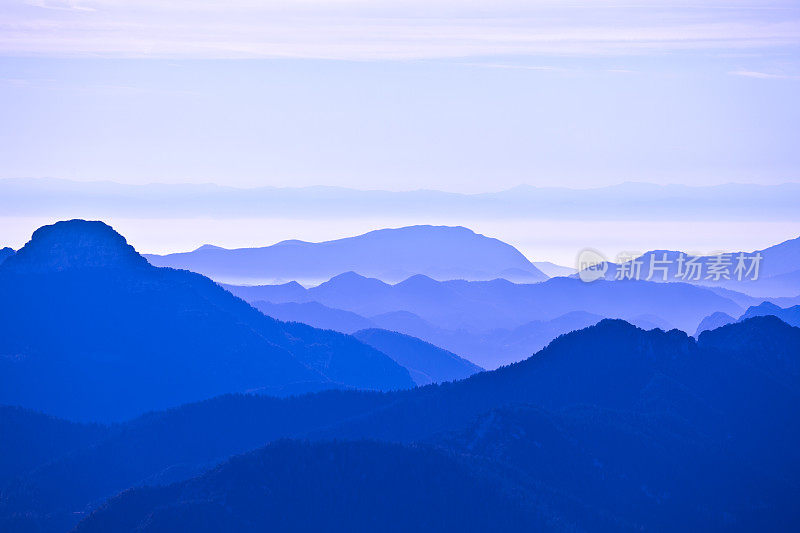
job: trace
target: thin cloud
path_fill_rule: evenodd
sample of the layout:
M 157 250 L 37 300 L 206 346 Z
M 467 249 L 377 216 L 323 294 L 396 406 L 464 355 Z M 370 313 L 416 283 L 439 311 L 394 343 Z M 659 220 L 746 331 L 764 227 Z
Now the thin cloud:
M 691 3 L 650 1 L 647 5 L 623 5 L 610 1 L 586 2 L 566 5 L 552 0 L 525 2 L 519 0 L 455 2 L 451 0 L 409 0 L 390 2 L 295 0 L 204 2 L 138 0 L 129 2 L 104 0 L 10 0 L 0 5 L 0 56 L 81 56 L 195 58 L 311 58 L 357 60 L 425 59 L 491 56 L 562 56 L 637 55 L 689 50 L 730 52 L 800 45 L 800 10 L 786 9 L 786 3 L 775 0 L 758 4 L 725 2 L 734 8 L 719 10 L 721 2 L 710 0 Z M 779 18 L 773 13 L 781 7 Z
M 460 62 L 458 65 L 482 68 L 502 69 L 519 70 L 525 70 L 549 72 L 563 72 L 569 70 L 564 68 L 544 65 L 522 65 L 514 64 L 492 63 L 468 62 Z
M 800 80 L 800 75 L 792 75 L 784 74 L 768 73 L 756 71 L 742 70 L 736 71 L 729 72 L 729 74 L 738 76 L 761 79 L 775 79 L 796 80 Z
M 31 6 L 44 9 L 74 11 L 85 11 L 89 12 L 96 11 L 95 8 L 82 5 L 78 2 L 74 0 L 26 0 L 25 3 Z

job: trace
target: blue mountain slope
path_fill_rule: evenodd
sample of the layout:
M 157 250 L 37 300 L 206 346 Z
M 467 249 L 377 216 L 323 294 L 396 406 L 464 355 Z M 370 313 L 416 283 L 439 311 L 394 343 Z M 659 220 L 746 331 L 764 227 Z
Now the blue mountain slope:
M 0 263 L 4 262 L 7 258 L 13 255 L 14 255 L 15 251 L 11 248 L 10 247 L 7 247 L 0 249 Z
M 295 303 L 291 302 L 276 304 L 256 300 L 252 305 L 269 316 L 282 320 L 302 322 L 318 328 L 331 329 L 345 333 L 353 333 L 361 329 L 379 328 L 411 336 L 460 355 L 471 361 L 477 361 L 486 368 L 491 369 L 525 359 L 545 346 L 559 335 L 595 324 L 605 317 L 579 311 L 574 311 L 550 320 L 536 320 L 511 329 L 499 328 L 486 332 L 461 329 L 451 330 L 438 327 L 407 311 L 394 311 L 367 318 L 352 312 L 328 307 L 316 302 Z M 644 327 L 646 321 L 640 316 L 636 324 Z M 651 325 L 647 330 L 657 326 Z
M 10 487 L 0 501 L 0 528 L 10 514 L 46 524 L 73 524 L 81 518 L 74 511 L 91 511 L 96 501 L 151 478 L 169 482 L 188 477 L 229 455 L 283 437 L 348 440 L 365 438 L 402 443 L 424 442 L 455 458 L 478 478 L 491 479 L 557 529 L 606 531 L 754 529 L 762 526 L 774 531 L 791 531 L 798 518 L 800 455 L 797 450 L 800 385 L 800 331 L 773 317 L 757 317 L 702 334 L 698 341 L 680 332 L 644 331 L 621 321 L 607 321 L 561 337 L 530 359 L 492 372 L 484 372 L 458 382 L 390 393 L 330 392 L 283 400 L 245 396 L 225 397 L 143 417 L 122 427 L 101 444 L 64 456 Z M 220 484 L 203 485 L 200 493 L 243 505 L 242 512 L 255 513 L 274 501 L 263 495 L 243 501 L 237 475 Z M 113 501 L 106 506 L 109 519 L 121 520 L 127 513 Z M 320 496 L 320 506 L 337 500 L 336 490 Z M 346 481 L 340 490 L 362 492 L 356 481 Z M 292 493 L 274 485 L 276 502 Z M 172 530 L 191 528 L 188 521 L 171 522 Z M 313 463 L 332 451 L 324 450 L 302 462 Z M 157 497 L 154 504 L 163 509 L 173 500 Z M 241 470 L 258 472 L 258 461 Z
M 316 302 L 305 302 L 301 303 L 291 302 L 275 304 L 264 301 L 256 301 L 251 304 L 265 315 L 284 321 L 299 322 L 307 324 L 317 328 L 334 330 L 344 333 L 351 334 L 359 330 L 371 328 L 375 325 L 371 320 L 351 312 L 328 307 Z
M 697 337 L 705 331 L 712 330 L 737 321 L 735 318 L 725 313 L 720 312 L 716 312 L 703 319 L 697 329 L 694 336 Z
M 372 328 L 359 331 L 353 334 L 356 338 L 384 353 L 409 370 L 417 385 L 422 385 L 463 379 L 484 369 L 460 357 L 453 353 L 411 336 L 376 328 Z
M 265 448 L 233 459 L 200 477 L 167 487 L 139 489 L 122 494 L 91 515 L 75 529 L 76 533 L 108 532 L 152 533 L 169 531 L 218 532 L 223 531 L 252 532 L 273 531 L 290 532 L 333 531 L 364 532 L 437 532 L 530 531 L 531 527 L 542 528 L 544 521 L 524 511 L 521 505 L 504 496 L 497 487 L 476 475 L 448 455 L 425 448 L 373 442 L 342 443 L 311 443 L 280 441 Z
M 410 313 L 400 311 L 376 316 L 371 319 L 383 328 L 414 336 L 479 363 L 485 368 L 490 369 L 524 360 L 544 347 L 560 335 L 596 324 L 605 317 L 580 311 L 574 311 L 550 320 L 535 320 L 510 329 L 499 328 L 488 331 L 475 331 L 463 329 L 449 330 L 437 327 Z
M 544 261 L 546 262 L 534 262 L 533 264 L 549 277 L 559 277 L 568 276 L 576 273 L 576 268 L 564 266 Z
M 351 337 L 298 324 L 287 324 L 268 318 L 200 274 L 152 267 L 115 231 L 103 223 L 74 220 L 40 228 L 25 247 L 0 265 L 0 364 L 0 402 L 26 406 L 72 419 L 93 420 L 117 420 L 150 410 L 236 391 L 292 392 L 329 387 L 400 388 L 414 385 L 406 370 L 381 353 Z
M 0 441 L 0 491 L 14 478 L 79 449 L 85 448 L 109 437 L 113 432 L 105 426 L 93 424 L 80 424 L 67 421 L 18 407 L 0 406 L 0 433 L 3 437 Z
M 784 308 L 778 306 L 769 302 L 763 302 L 761 305 L 749 307 L 739 319 L 740 321 L 759 316 L 766 316 L 771 315 L 779 318 L 790 325 L 800 327 L 800 305 Z
M 233 292 L 243 297 L 280 303 L 290 301 L 301 302 L 316 301 L 326 306 L 346 310 L 367 317 L 399 311 L 410 312 L 437 327 L 450 330 L 462 329 L 472 332 L 486 332 L 496 329 L 510 330 L 535 320 L 551 320 L 576 310 L 600 316 L 633 320 L 644 315 L 650 315 L 685 331 L 694 332 L 700 321 L 713 312 L 722 311 L 737 317 L 743 309 L 731 300 L 708 289 L 684 283 L 660 283 L 637 281 L 614 282 L 600 281 L 588 283 L 568 278 L 554 278 L 538 284 L 515 284 L 502 279 L 480 282 L 457 280 L 439 282 L 418 274 L 394 286 L 353 273 L 345 273 L 320 285 L 282 299 L 283 291 L 280 287 L 268 286 L 244 288 L 230 287 Z
M 201 273 L 221 282 L 246 284 L 273 283 L 277 280 L 297 280 L 307 283 L 318 283 L 343 272 L 354 271 L 362 275 L 395 283 L 415 274 L 424 274 L 436 279 L 463 279 L 486 280 L 503 277 L 522 282 L 535 282 L 547 279 L 545 275 L 512 246 L 495 239 L 477 234 L 466 228 L 441 226 L 411 226 L 402 228 L 377 230 L 359 236 L 318 243 L 298 241 L 285 241 L 268 247 L 227 250 L 222 248 L 205 246 L 191 252 L 171 254 L 163 256 L 151 255 L 146 256 L 152 264 L 186 269 Z
M 601 268 L 605 269 L 604 279 L 613 280 L 628 275 L 637 268 L 641 269 L 638 279 L 657 281 L 683 282 L 740 292 L 751 297 L 791 297 L 800 294 L 800 237 L 763 249 L 744 253 L 746 258 L 759 254 L 761 258 L 758 264 L 757 276 L 755 270 L 749 274 L 750 260 L 746 259 L 740 280 L 736 272 L 738 252 L 732 252 L 728 257 L 727 275 L 718 277 L 709 274 L 709 266 L 716 261 L 712 256 L 702 257 L 696 261 L 702 270 L 699 276 L 690 273 L 686 267 L 679 267 L 679 256 L 692 255 L 676 251 L 664 250 L 648 251 L 635 259 L 626 262 L 625 270 L 620 271 L 621 266 L 612 262 L 607 262 Z M 667 267 L 666 275 L 656 268 L 660 265 Z M 650 265 L 655 267 L 651 277 Z M 576 273 L 571 277 L 579 277 Z M 665 260 L 669 263 L 659 263 Z
M 305 296 L 306 289 L 294 280 L 283 284 L 264 286 L 244 286 L 223 284 L 219 284 L 237 296 L 249 302 L 262 301 L 277 302 L 298 301 L 302 301 Z

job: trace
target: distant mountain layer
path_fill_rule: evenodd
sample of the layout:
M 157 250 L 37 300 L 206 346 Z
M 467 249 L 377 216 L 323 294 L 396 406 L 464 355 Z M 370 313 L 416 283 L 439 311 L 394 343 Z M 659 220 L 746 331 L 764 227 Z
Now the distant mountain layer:
M 361 330 L 375 327 L 375 322 L 352 312 L 328 307 L 316 302 L 289 302 L 276 304 L 264 301 L 253 301 L 251 305 L 266 315 L 282 321 L 304 323 L 320 329 L 327 329 L 349 334 Z
M 53 458 L 7 485 L 0 500 L 0 529 L 8 532 L 34 526 L 46 531 L 65 531 L 83 519 L 78 531 L 220 531 L 227 525 L 283 530 L 284 521 L 316 527 L 318 520 L 350 530 L 442 528 L 425 501 L 440 508 L 437 516 L 461 524 L 460 518 L 446 514 L 453 510 L 483 531 L 486 517 L 494 515 L 500 530 L 523 530 L 617 531 L 682 530 L 793 531 L 798 523 L 800 408 L 800 329 L 769 316 L 755 317 L 692 337 L 677 331 L 644 331 L 619 320 L 609 320 L 559 338 L 527 361 L 451 383 L 388 393 L 332 391 L 284 399 L 249 396 L 227 396 L 141 417 L 114 429 L 100 442 Z M 257 448 L 254 452 L 215 465 L 229 456 Z
M 245 218 L 272 217 L 308 219 L 365 216 L 403 216 L 411 218 L 433 213 L 443 217 L 476 216 L 495 218 L 570 220 L 757 220 L 800 221 L 800 184 L 790 183 L 777 185 L 727 184 L 712 186 L 661 185 L 642 183 L 629 183 L 589 189 L 522 186 L 499 192 L 476 194 L 465 194 L 427 190 L 403 191 L 357 190 L 335 187 L 277 188 L 273 187 L 239 188 L 209 184 L 158 184 L 134 185 L 109 182 L 80 182 L 56 179 L 23 179 L 0 179 L 0 211 L 10 216 L 33 216 L 64 217 L 76 212 L 88 213 L 95 217 L 118 217 L 181 218 L 196 217 Z
M 354 336 L 363 342 L 386 354 L 404 367 L 408 369 L 417 385 L 423 385 L 463 379 L 484 369 L 450 352 L 411 336 L 387 330 L 373 328 L 355 332 Z
M 478 331 L 462 329 L 446 329 L 435 325 L 408 311 L 397 311 L 384 313 L 367 318 L 352 312 L 328 307 L 315 301 L 301 303 L 291 302 L 275 304 L 263 301 L 255 301 L 252 305 L 265 314 L 279 320 L 300 322 L 316 327 L 351 334 L 364 329 L 376 328 L 406 334 L 484 364 L 491 368 L 525 359 L 545 346 L 559 335 L 595 324 L 605 317 L 577 310 L 549 320 L 535 320 L 510 329 L 498 328 L 487 331 Z M 633 322 L 646 329 L 657 327 L 639 318 Z M 236 292 L 258 291 L 258 287 L 232 289 Z
M 453 279 L 484 280 L 504 278 L 522 282 L 540 282 L 548 278 L 515 248 L 496 239 L 489 238 L 462 227 L 430 226 L 412 226 L 403 228 L 378 230 L 354 237 L 319 243 L 296 241 L 286 241 L 267 247 L 229 250 L 207 245 L 191 252 L 170 254 L 165 256 L 147 255 L 147 259 L 154 265 L 186 269 L 206 275 L 220 282 L 245 284 L 268 283 L 293 280 L 311 284 L 319 283 L 344 272 L 351 271 L 390 282 L 397 282 L 416 274 L 423 274 L 439 280 Z
M 744 314 L 740 317 L 739 321 L 746 320 L 753 317 L 760 316 L 767 316 L 771 315 L 779 318 L 783 321 L 793 326 L 800 327 L 800 305 L 786 308 L 782 308 L 769 302 L 765 302 L 760 305 L 748 308 Z
M 383 354 L 352 337 L 303 325 L 282 323 L 265 316 L 208 279 L 193 273 L 153 267 L 110 227 L 102 223 L 75 220 L 42 227 L 35 232 L 30 242 L 0 265 L 0 403 L 15 404 L 76 420 L 119 420 L 147 411 L 211 397 L 226 392 L 261 391 L 281 394 L 335 387 L 353 387 L 384 390 L 414 386 L 408 371 Z
M 702 319 L 712 313 L 720 311 L 737 317 L 744 311 L 741 306 L 709 289 L 682 283 L 669 284 L 638 281 L 585 283 L 580 280 L 560 277 L 536 284 L 514 284 L 506 280 L 472 282 L 455 280 L 441 282 L 419 275 L 393 285 L 352 273 L 344 273 L 318 286 L 307 289 L 295 283 L 267 286 L 225 286 L 233 293 L 249 301 L 269 301 L 277 317 L 289 318 L 336 329 L 353 327 L 356 315 L 372 322 L 370 326 L 397 331 L 420 338 L 459 355 L 486 369 L 524 359 L 560 334 L 593 324 L 605 317 L 626 319 L 647 328 L 681 329 L 693 333 Z M 316 305 L 305 308 L 294 306 L 292 310 L 276 307 L 287 303 Z M 560 323 L 546 324 L 561 317 Z M 342 315 L 341 310 L 352 315 Z
M 703 319 L 700 324 L 695 335 L 696 337 L 704 331 L 715 329 L 731 323 L 743 321 L 753 317 L 762 316 L 774 316 L 793 326 L 800 327 L 800 305 L 793 306 L 784 308 L 773 303 L 765 301 L 758 305 L 750 306 L 738 319 L 724 313 L 714 313 Z
M 739 315 L 742 309 L 732 301 L 708 289 L 683 283 L 665 284 L 629 281 L 619 283 L 603 282 L 585 283 L 575 279 L 555 278 L 538 284 L 516 284 L 503 280 L 476 282 L 457 280 L 441 282 L 419 275 L 393 285 L 352 273 L 344 273 L 318 286 L 307 289 L 295 284 L 245 287 L 226 285 L 229 290 L 247 300 L 277 303 L 294 302 L 318 302 L 331 308 L 342 309 L 367 317 L 398 311 L 408 311 L 440 327 L 451 329 L 473 329 L 480 331 L 520 326 L 533 320 L 549 320 L 573 311 L 582 311 L 608 317 L 636 317 L 649 314 L 658 317 L 679 328 L 689 327 L 692 332 L 701 319 L 714 311 L 720 310 Z M 711 309 L 709 313 L 702 314 L 702 309 Z
M 660 282 L 683 282 L 738 291 L 755 297 L 765 297 L 796 296 L 800 295 L 800 237 L 764 249 L 750 252 L 732 252 L 719 258 L 712 256 L 700 256 L 692 267 L 685 261 L 692 255 L 683 252 L 664 250 L 649 251 L 636 258 L 618 264 L 609 261 L 600 265 L 599 270 L 604 271 L 603 278 L 607 280 L 621 279 L 625 277 Z M 740 253 L 743 260 L 740 266 Z
M 736 322 L 736 318 L 722 312 L 715 312 L 702 320 L 699 324 L 694 336 L 697 337 L 705 331 L 712 330 Z
M 533 262 L 534 265 L 546 275 L 550 277 L 568 276 L 576 273 L 577 272 L 575 268 L 558 265 L 551 262 Z
M 262 301 L 255 301 L 252 305 L 263 313 L 278 320 L 299 322 L 316 327 L 351 334 L 366 344 L 370 345 L 388 356 L 408 370 L 417 385 L 461 379 L 484 369 L 462 358 L 455 354 L 416 337 L 428 338 L 432 337 L 442 340 L 452 340 L 449 332 L 438 330 L 420 318 L 416 317 L 419 322 L 424 324 L 423 328 L 412 328 L 417 335 L 402 335 L 405 328 L 402 323 L 396 323 L 386 316 L 369 319 L 348 311 L 330 308 L 316 302 L 274 304 Z M 378 328 L 378 324 L 391 325 L 390 330 Z M 525 356 L 530 355 L 534 350 L 530 350 Z

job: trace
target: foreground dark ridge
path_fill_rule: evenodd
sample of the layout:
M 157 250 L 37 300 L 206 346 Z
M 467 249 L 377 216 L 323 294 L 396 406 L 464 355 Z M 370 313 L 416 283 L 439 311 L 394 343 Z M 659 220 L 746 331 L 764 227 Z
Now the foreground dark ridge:
M 195 273 L 151 266 L 117 233 L 104 223 L 73 220 L 39 228 L 23 248 L 0 264 L 0 325 L 0 403 L 15 404 L 75 420 L 118 421 L 149 411 L 230 392 L 256 391 L 285 394 L 341 387 L 387 390 L 414 386 L 407 370 L 382 353 L 350 336 L 295 323 L 289 324 L 266 317 L 207 278 Z
M 424 447 L 449 457 L 467 471 L 475 486 L 488 482 L 493 493 L 530 524 L 542 524 L 545 529 L 611 530 L 674 529 L 791 530 L 799 518 L 794 502 L 800 493 L 800 453 L 796 452 L 800 391 L 800 331 L 773 317 L 758 317 L 702 334 L 698 341 L 678 331 L 643 331 L 621 321 L 608 321 L 561 337 L 529 360 L 457 382 L 394 393 L 329 392 L 282 400 L 249 396 L 225 397 L 143 417 L 117 428 L 95 445 L 43 465 L 21 477 L 4 491 L 0 512 L 5 524 L 37 524 L 45 531 L 65 531 L 100 500 L 133 485 L 167 483 L 191 477 L 229 456 L 283 437 L 351 440 L 370 439 Z M 284 496 L 246 498 L 235 472 L 256 471 L 275 457 L 273 448 L 237 461 L 236 465 L 163 491 L 135 492 L 108 503 L 101 514 L 86 517 L 85 529 L 108 523 L 144 528 L 155 511 L 172 527 L 187 526 L 200 500 L 210 503 L 199 516 L 226 517 L 233 523 L 270 520 L 270 505 Z M 331 475 L 336 463 L 318 463 L 321 470 L 298 471 L 299 461 L 288 465 L 287 475 L 297 481 Z M 331 453 L 329 448 L 286 443 L 281 453 L 294 457 Z M 369 475 L 349 481 L 342 494 L 358 494 L 370 487 Z M 410 502 L 389 490 L 387 497 L 401 507 Z M 376 446 L 370 451 L 388 461 L 392 451 Z M 353 457 L 356 444 L 341 443 L 341 453 Z M 331 527 L 348 527 L 344 517 L 332 517 Z M 222 500 L 233 515 L 215 515 Z M 419 486 L 433 486 L 425 475 L 418 474 Z M 369 470 L 367 457 L 364 463 L 340 463 Z M 406 456 L 425 462 L 428 452 Z M 305 512 L 305 507 L 292 507 L 287 512 Z M 338 501 L 322 499 L 321 507 Z M 209 502 L 202 494 L 217 494 Z

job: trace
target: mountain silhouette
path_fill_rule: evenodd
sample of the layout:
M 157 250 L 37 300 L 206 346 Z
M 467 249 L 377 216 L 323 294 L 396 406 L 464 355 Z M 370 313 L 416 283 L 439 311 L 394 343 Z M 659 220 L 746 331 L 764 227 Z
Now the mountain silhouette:
M 619 320 L 610 320 L 560 337 L 525 361 L 455 382 L 390 393 L 333 391 L 282 399 L 253 396 L 227 396 L 142 417 L 122 426 L 102 442 L 49 462 L 10 486 L 0 499 L 0 527 L 12 520 L 40 521 L 48 531 L 65 530 L 97 506 L 96 502 L 130 486 L 180 484 L 142 494 L 143 508 L 128 491 L 102 508 L 108 514 L 87 519 L 84 525 L 121 524 L 127 515 L 140 524 L 141 511 L 201 502 L 183 490 L 192 485 L 216 502 L 228 500 L 238 508 L 236 516 L 265 516 L 258 510 L 272 504 L 262 493 L 248 501 L 236 487 L 248 485 L 247 471 L 259 473 L 259 461 L 248 461 L 224 483 L 210 482 L 203 476 L 184 484 L 227 457 L 285 437 L 350 442 L 365 439 L 434 448 L 458 461 L 473 477 L 501 485 L 507 498 L 517 501 L 556 530 L 753 529 L 761 525 L 770 530 L 791 531 L 798 519 L 800 456 L 795 444 L 800 436 L 800 330 L 772 316 L 756 317 L 702 333 L 698 340 L 679 331 L 643 330 Z M 308 479 L 298 465 L 315 464 L 333 451 L 322 446 L 308 458 L 286 461 L 285 467 L 301 480 Z M 363 486 L 343 470 L 339 491 L 361 493 Z M 191 513 L 179 513 L 171 529 L 191 529 Z M 295 496 L 269 482 L 275 502 Z M 320 505 L 341 501 L 331 490 Z
M 624 266 L 611 262 L 605 262 L 602 267 L 605 280 L 614 280 L 626 275 L 630 277 L 638 267 L 640 273 L 637 279 L 660 282 L 684 282 L 698 285 L 724 288 L 757 297 L 770 297 L 793 296 L 800 294 L 800 236 L 761 250 L 746 252 L 731 252 L 727 257 L 728 264 L 726 276 L 709 275 L 709 266 L 716 262 L 713 255 L 700 257 L 697 262 L 701 270 L 699 277 L 689 272 L 688 267 L 679 267 L 679 256 L 687 257 L 693 255 L 677 251 L 667 250 L 655 250 L 646 252 L 634 259 L 624 261 Z M 758 271 L 748 274 L 751 264 L 749 259 L 745 260 L 745 269 L 741 273 L 741 279 L 735 274 L 739 253 L 744 253 L 746 259 L 759 254 L 761 258 L 758 264 Z M 658 269 L 659 265 L 666 267 L 665 273 Z M 650 265 L 654 267 L 651 276 Z M 578 273 L 571 276 L 578 277 Z
M 167 484 L 196 476 L 232 455 L 244 453 L 277 439 L 301 437 L 309 432 L 370 412 L 394 400 L 394 395 L 359 391 L 328 391 L 314 394 L 281 398 L 262 395 L 226 395 L 164 411 L 150 413 L 126 423 L 106 427 L 107 437 L 75 451 L 66 443 L 60 454 L 53 453 L 36 462 L 27 474 L 9 484 L 0 496 L 0 531 L 68 531 L 100 501 L 132 486 Z M 23 421 L 8 426 L 3 441 L 12 443 L 30 443 L 41 448 L 53 447 L 49 433 L 40 433 L 37 419 L 43 415 L 25 410 L 19 417 Z M 15 456 L 7 456 L 6 463 L 15 463 Z M 4 449 L 21 449 L 16 444 Z
M 726 313 L 720 312 L 715 312 L 702 320 L 697 329 L 694 336 L 697 337 L 705 331 L 715 329 L 731 323 L 736 322 L 736 319 Z
M 316 302 L 274 304 L 262 301 L 256 301 L 252 305 L 264 314 L 280 320 L 298 322 L 310 325 L 316 328 L 329 329 L 353 335 L 360 340 L 387 355 L 409 371 L 416 384 L 420 385 L 463 378 L 483 369 L 453 353 L 410 335 L 405 335 L 399 332 L 377 328 L 374 321 L 351 312 L 330 308 Z
M 283 321 L 304 323 L 320 329 L 328 329 L 350 334 L 363 329 L 368 329 L 375 326 L 374 321 L 351 312 L 328 307 L 316 302 L 305 302 L 301 303 L 291 302 L 277 304 L 265 301 L 253 301 L 252 305 L 264 314 Z
M 713 186 L 641 183 L 628 182 L 600 187 L 586 188 L 517 186 L 507 190 L 477 194 L 447 192 L 425 189 L 406 191 L 360 190 L 339 187 L 269 187 L 242 188 L 211 184 L 149 184 L 135 185 L 109 182 L 90 182 L 48 178 L 0 178 L 0 212 L 19 217 L 63 217 L 75 212 L 89 210 L 118 217 L 159 219 L 208 217 L 221 219 L 238 217 L 254 219 L 268 217 L 289 220 L 340 220 L 356 213 L 364 217 L 392 217 L 398 219 L 415 219 L 422 213 L 436 213 L 438 217 L 461 219 L 470 218 L 561 221 L 588 220 L 624 220 L 633 223 L 643 220 L 675 221 L 748 220 L 798 221 L 796 205 L 800 204 L 800 186 L 796 183 L 769 185 L 731 183 Z
M 124 493 L 96 511 L 76 527 L 75 533 L 108 532 L 163 532 L 176 531 L 211 532 L 227 531 L 248 532 L 275 531 L 287 532 L 336 531 L 370 532 L 445 531 L 481 532 L 486 531 L 527 531 L 543 523 L 526 513 L 520 505 L 503 496 L 500 490 L 445 454 L 424 448 L 373 442 L 353 442 L 308 443 L 292 441 L 279 441 L 264 448 L 235 458 L 199 477 L 165 487 L 135 489 Z
M 388 357 L 352 337 L 299 324 L 287 324 L 266 317 L 203 276 L 189 272 L 152 267 L 110 227 L 102 223 L 73 220 L 39 228 L 24 247 L 0 265 L 0 291 L 4 304 L 0 310 L 0 403 L 15 404 L 75 420 L 121 420 L 149 410 L 167 407 L 228 392 L 249 391 L 292 393 L 331 387 L 390 389 L 414 386 L 408 372 Z
M 704 331 L 716 329 L 725 325 L 739 321 L 743 321 L 753 317 L 766 316 L 774 316 L 793 326 L 800 327 L 800 305 L 783 308 L 771 302 L 765 301 L 758 305 L 751 306 L 737 319 L 724 313 L 715 313 L 705 318 L 701 323 L 695 335 L 696 338 Z
M 767 316 L 771 315 L 777 317 L 788 324 L 795 326 L 800 327 L 800 304 L 792 307 L 783 308 L 769 302 L 763 302 L 761 305 L 749 307 L 739 319 L 740 321 L 759 316 Z
M 384 313 L 367 318 L 352 312 L 328 307 L 317 302 L 291 302 L 275 304 L 263 301 L 253 301 L 252 305 L 267 315 L 280 320 L 301 322 L 316 327 L 351 334 L 363 329 L 377 328 L 411 336 L 456 354 L 462 354 L 491 368 L 523 360 L 539 350 L 560 335 L 595 324 L 605 317 L 580 311 L 574 311 L 550 320 L 535 320 L 511 329 L 497 328 L 487 332 L 461 329 L 452 330 L 438 327 L 409 311 L 396 311 Z M 630 320 L 646 330 L 654 327 L 671 328 L 652 324 L 640 316 Z M 250 288 L 258 295 L 258 287 L 241 287 L 243 295 Z
M 694 332 L 700 321 L 711 313 L 719 311 L 738 317 L 744 309 L 728 298 L 709 289 L 684 283 L 658 283 L 642 281 L 609 282 L 600 280 L 589 284 L 576 279 L 559 277 L 535 284 L 515 284 L 506 280 L 476 281 L 453 280 L 440 282 L 419 274 L 393 285 L 350 272 L 336 276 L 325 283 L 304 290 L 294 289 L 288 296 L 283 286 L 228 287 L 231 292 L 251 301 L 264 300 L 275 304 L 290 302 L 317 302 L 328 307 L 348 311 L 375 321 L 374 317 L 400 311 L 411 313 L 438 328 L 454 331 L 463 330 L 472 333 L 485 333 L 496 329 L 511 330 L 534 321 L 548 321 L 576 311 L 634 321 L 650 316 L 648 323 L 659 325 L 668 324 L 688 332 Z M 492 364 L 473 356 L 468 352 L 425 338 L 486 368 L 491 368 Z M 380 323 L 382 329 L 396 329 Z M 402 332 L 417 336 L 412 331 Z
M 261 284 L 292 280 L 310 284 L 319 283 L 343 272 L 353 271 L 365 276 L 395 283 L 416 274 L 422 274 L 440 280 L 457 279 L 488 280 L 500 277 L 527 283 L 542 281 L 548 278 L 515 248 L 501 241 L 478 234 L 464 227 L 432 226 L 410 226 L 396 229 L 382 229 L 353 237 L 317 243 L 292 240 L 261 248 L 246 248 L 229 250 L 211 246 L 204 246 L 192 252 L 145 256 L 154 265 L 186 269 L 206 275 L 219 282 L 245 284 Z
M 478 361 L 487 368 L 492 369 L 526 359 L 544 347 L 560 335 L 596 324 L 605 317 L 581 311 L 573 311 L 549 320 L 535 320 L 510 329 L 498 328 L 487 331 L 475 331 L 462 328 L 450 330 L 438 327 L 409 312 L 397 311 L 372 317 L 371 320 L 382 328 L 413 336 L 473 360 Z
M 222 283 L 221 286 L 245 300 L 252 303 L 256 301 L 283 302 L 287 302 L 304 301 L 306 289 L 302 285 L 295 281 L 291 281 L 283 284 L 269 286 L 270 297 L 269 301 L 263 297 L 263 289 L 259 286 L 243 286 L 226 284 Z
M 96 424 L 81 424 L 70 422 L 23 408 L 8 406 L 0 406 L 0 432 L 5 437 L 0 440 L 0 491 L 12 479 L 61 456 L 92 445 L 101 440 L 110 436 L 111 432 L 107 427 Z
M 780 243 L 761 250 L 763 258 L 763 274 L 767 277 L 778 276 L 800 271 L 800 237 L 787 240 Z
M 545 261 L 543 262 L 533 262 L 533 264 L 549 277 L 559 277 L 568 276 L 576 273 L 576 268 L 564 266 Z
M 0 264 L 4 262 L 7 258 L 13 255 L 14 255 L 15 251 L 11 248 L 10 247 L 7 247 L 0 249 Z
M 391 331 L 375 328 L 355 332 L 354 336 L 363 342 L 386 354 L 402 366 L 408 369 L 415 382 L 420 385 L 463 379 L 483 370 L 479 367 L 453 353 L 411 336 Z
M 70 220 L 39 228 L 33 234 L 30 241 L 14 255 L 8 258 L 3 266 L 4 272 L 38 273 L 43 272 L 55 272 L 97 268 L 127 270 L 146 269 L 148 264 L 123 237 L 103 222 L 97 221 Z

